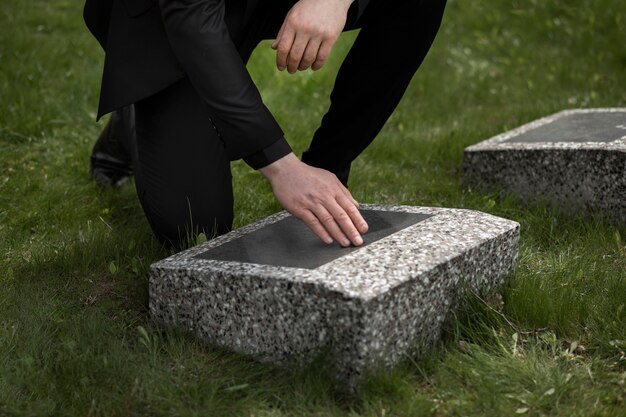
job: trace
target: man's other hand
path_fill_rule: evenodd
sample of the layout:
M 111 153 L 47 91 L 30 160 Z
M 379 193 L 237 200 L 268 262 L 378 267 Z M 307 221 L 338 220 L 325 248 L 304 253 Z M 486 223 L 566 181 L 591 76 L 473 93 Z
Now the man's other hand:
M 278 69 L 282 71 L 286 68 L 292 74 L 299 70 L 305 70 L 310 67 L 314 70 L 320 69 L 328 59 L 332 47 L 345 27 L 349 6 L 355 0 L 300 0 L 288 12 L 274 42 L 270 46 L 278 51 L 276 61 Z
M 364 244 L 361 234 L 367 232 L 368 226 L 358 210 L 358 203 L 333 173 L 326 170 L 310 166 L 300 161 L 294 154 L 290 154 L 261 169 L 261 173 L 269 180 L 275 196 L 283 208 L 302 221 L 323 241 L 328 244 L 336 241 L 345 248 L 351 244 L 358 246 Z

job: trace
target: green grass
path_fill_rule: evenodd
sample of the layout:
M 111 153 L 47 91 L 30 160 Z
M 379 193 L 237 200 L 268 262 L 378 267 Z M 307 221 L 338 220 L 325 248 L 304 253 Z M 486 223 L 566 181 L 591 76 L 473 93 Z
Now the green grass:
M 154 241 L 130 183 L 119 190 L 100 190 L 88 179 L 88 156 L 102 124 L 94 122 L 103 53 L 83 26 L 79 0 L 23 0 L 3 3 L 0 9 L 0 368 L 0 415 L 162 416 L 474 416 L 485 415 L 626 416 L 626 233 L 603 221 L 567 217 L 550 208 L 527 204 L 511 196 L 468 189 L 461 186 L 459 169 L 464 147 L 546 114 L 572 107 L 626 106 L 626 2 L 581 0 L 476 2 L 449 0 L 443 26 L 432 50 L 397 109 L 373 145 L 354 163 L 350 187 L 361 202 L 474 208 L 521 222 L 522 236 L 518 271 L 503 291 L 504 307 L 502 314 L 469 294 L 465 308 L 447 322 L 444 340 L 426 358 L 409 358 L 389 374 L 372 375 L 359 393 L 359 402 L 345 402 L 334 394 L 324 368 L 315 364 L 303 369 L 277 368 L 200 344 L 183 333 L 154 327 L 147 314 L 147 272 L 150 263 L 170 254 Z M 268 40 L 260 44 L 248 68 L 297 153 L 305 148 L 326 109 L 335 74 L 357 32 L 343 34 L 324 70 L 293 75 L 276 71 Z M 237 227 L 279 210 L 269 187 L 258 173 L 239 162 L 233 164 Z

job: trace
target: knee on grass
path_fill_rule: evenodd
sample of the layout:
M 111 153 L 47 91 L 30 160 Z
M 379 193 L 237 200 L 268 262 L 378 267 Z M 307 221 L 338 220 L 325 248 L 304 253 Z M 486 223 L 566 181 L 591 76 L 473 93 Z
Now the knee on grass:
M 179 210 L 169 210 L 168 214 L 164 212 L 160 222 L 151 222 L 152 230 L 161 243 L 168 247 L 170 247 L 180 250 L 193 246 L 197 243 L 197 238 L 202 232 L 208 240 L 230 231 L 232 227 L 233 217 L 232 212 L 228 213 L 221 210 L 207 210 L 194 212 Z

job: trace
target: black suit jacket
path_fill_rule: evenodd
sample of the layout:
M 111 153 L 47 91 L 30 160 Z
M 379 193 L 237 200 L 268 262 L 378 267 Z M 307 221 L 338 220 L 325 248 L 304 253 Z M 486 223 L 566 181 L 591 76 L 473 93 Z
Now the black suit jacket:
M 186 76 L 209 107 L 211 119 L 221 134 L 231 160 L 243 158 L 256 169 L 291 151 L 279 125 L 265 105 L 231 39 L 224 20 L 226 0 L 86 0 L 84 11 L 85 23 L 106 52 L 98 111 L 98 117 L 152 95 Z M 246 2 L 245 13 L 255 9 L 253 2 L 274 0 L 229 0 Z M 359 17 L 369 0 L 357 0 Z

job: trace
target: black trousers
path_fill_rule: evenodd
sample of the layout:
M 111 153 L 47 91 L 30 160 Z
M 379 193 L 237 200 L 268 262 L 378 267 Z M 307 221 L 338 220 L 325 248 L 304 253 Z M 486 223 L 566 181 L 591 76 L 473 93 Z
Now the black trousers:
M 231 182 L 230 162 L 220 139 L 209 117 L 208 110 L 187 79 L 183 79 L 158 93 L 118 113 L 129 139 L 136 131 L 136 148 L 131 144 L 137 194 L 152 229 L 162 242 L 177 247 L 184 246 L 186 238 L 202 231 L 211 236 L 224 233 L 231 229 L 233 218 L 233 194 Z M 446 0 L 372 0 L 359 20 L 355 21 L 352 6 L 344 31 L 362 28 L 339 70 L 330 98 L 331 104 L 302 159 L 307 164 L 326 169 L 335 174 L 346 185 L 351 162 L 373 141 L 401 99 L 411 79 L 426 55 L 439 28 Z M 225 18 L 230 34 L 243 60 L 247 62 L 254 49 L 261 40 L 275 38 L 286 14 L 297 0 L 267 1 L 245 22 L 236 2 L 228 3 Z

